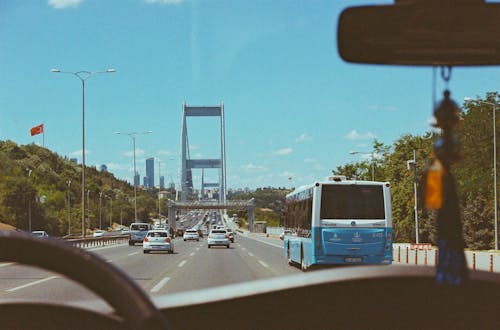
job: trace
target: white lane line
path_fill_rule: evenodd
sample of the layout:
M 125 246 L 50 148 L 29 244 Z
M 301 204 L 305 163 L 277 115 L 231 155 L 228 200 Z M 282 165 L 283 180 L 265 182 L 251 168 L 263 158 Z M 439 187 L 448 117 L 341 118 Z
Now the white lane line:
M 108 263 L 112 263 L 114 261 L 110 259 L 109 259 L 105 261 Z
M 248 236 L 245 237 L 262 243 L 263 243 L 274 247 L 283 249 L 284 247 L 283 245 L 279 245 L 269 242 L 256 238 Z
M 254 255 L 253 253 L 249 252 L 248 251 L 248 255 L 251 257 L 255 256 Z
M 6 290 L 6 292 L 12 292 L 28 287 L 45 282 L 59 277 L 57 276 L 51 276 L 40 280 L 28 283 L 24 285 L 13 288 Z
M 4 263 L 0 264 L 0 267 L 5 267 L 11 265 L 15 264 L 13 263 L 15 262 L 11 262 L 9 263 Z
M 193 252 L 191 253 L 190 254 L 191 257 L 195 255 L 195 253 Z
M 170 279 L 170 277 L 165 277 L 153 287 L 150 291 L 152 293 L 154 293 L 160 291 L 163 287 Z
M 245 247 L 241 247 L 243 248 L 241 249 L 245 251 L 247 249 Z
M 182 267 L 186 264 L 187 260 L 185 260 L 181 261 L 178 265 L 178 267 Z
M 269 265 L 268 265 L 264 262 L 260 260 L 257 261 L 264 267 L 267 268 L 269 268 Z
M 134 253 L 129 253 L 128 256 L 130 256 L 138 254 L 138 252 L 132 252 Z
M 201 249 L 198 247 L 197 246 L 196 251 L 199 251 Z

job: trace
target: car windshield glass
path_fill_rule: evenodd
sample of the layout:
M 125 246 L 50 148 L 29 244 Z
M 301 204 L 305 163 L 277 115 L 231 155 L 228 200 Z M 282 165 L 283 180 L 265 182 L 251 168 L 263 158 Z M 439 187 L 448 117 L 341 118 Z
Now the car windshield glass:
M 456 180 L 461 214 L 468 266 L 472 268 L 472 251 L 482 252 L 477 268 L 489 271 L 490 251 L 498 251 L 497 205 L 500 96 L 500 66 L 456 67 L 359 65 L 342 60 L 338 46 L 338 19 L 347 7 L 370 5 L 410 6 L 411 2 L 457 4 L 465 1 L 393 0 L 212 0 L 56 0 L 30 1 L 0 0 L 0 230 L 19 231 L 39 242 L 61 241 L 92 253 L 112 267 L 118 267 L 151 297 L 293 275 L 310 280 L 302 271 L 329 268 L 350 273 L 352 265 L 383 264 L 390 268 L 404 261 L 435 266 L 438 224 L 435 211 L 425 212 L 425 187 L 434 187 L 438 195 L 450 172 Z M 0 260 L 0 300 L 36 299 L 67 304 L 91 301 L 98 297 L 60 275 Z M 432 162 L 442 129 L 436 127 L 435 109 L 445 100 L 460 124 L 452 143 L 460 152 L 451 168 Z M 493 252 L 494 272 L 500 271 L 499 253 Z M 74 262 L 75 273 L 85 273 L 85 264 Z M 264 309 L 247 310 L 256 320 Z M 398 42 L 388 35 L 373 42 Z M 427 21 L 441 21 L 441 17 L 420 20 L 424 29 Z M 417 251 L 423 246 L 429 249 L 427 257 Z M 425 58 L 430 61 L 434 51 L 428 51 Z M 500 22 L 490 30 L 500 31 Z M 491 39 L 493 50 L 499 40 Z
M 149 232 L 148 235 L 150 237 L 168 237 L 168 233 L 164 232 Z

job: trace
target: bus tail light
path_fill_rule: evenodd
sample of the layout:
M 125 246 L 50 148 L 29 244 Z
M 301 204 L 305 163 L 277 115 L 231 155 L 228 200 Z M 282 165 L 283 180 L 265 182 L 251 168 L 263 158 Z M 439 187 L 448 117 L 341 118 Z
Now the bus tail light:
M 391 233 L 388 233 L 387 236 L 387 241 L 391 241 Z

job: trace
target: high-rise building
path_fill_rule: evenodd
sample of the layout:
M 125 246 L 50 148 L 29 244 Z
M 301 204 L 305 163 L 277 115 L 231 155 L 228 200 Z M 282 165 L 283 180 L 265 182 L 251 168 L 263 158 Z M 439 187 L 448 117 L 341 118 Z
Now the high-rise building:
M 146 160 L 146 176 L 148 180 L 147 181 L 147 186 L 145 183 L 145 187 L 150 188 L 154 188 L 155 183 L 154 176 L 154 158 L 152 157 L 147 159 Z
M 136 173 L 134 177 L 134 186 L 137 187 L 140 185 L 140 174 L 138 173 Z
M 165 187 L 165 181 L 164 176 L 160 176 L 160 180 L 159 185 L 160 183 L 160 189 L 164 189 Z
M 146 175 L 144 178 L 143 176 L 143 186 L 144 188 L 148 188 L 149 186 L 149 179 Z

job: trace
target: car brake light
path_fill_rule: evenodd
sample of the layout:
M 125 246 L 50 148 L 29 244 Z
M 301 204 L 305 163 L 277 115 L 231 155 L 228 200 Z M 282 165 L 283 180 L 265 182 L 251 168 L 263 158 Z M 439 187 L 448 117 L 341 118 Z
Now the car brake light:
M 228 236 L 226 233 L 225 238 L 229 238 L 229 234 Z
M 170 243 L 171 241 L 170 237 L 167 237 L 165 240 L 166 243 Z
M 144 240 L 144 242 L 149 242 L 149 241 L 148 237 L 145 237 Z

